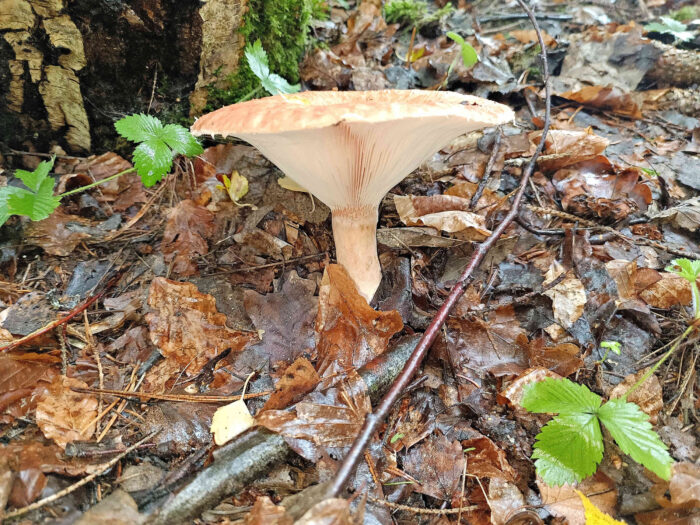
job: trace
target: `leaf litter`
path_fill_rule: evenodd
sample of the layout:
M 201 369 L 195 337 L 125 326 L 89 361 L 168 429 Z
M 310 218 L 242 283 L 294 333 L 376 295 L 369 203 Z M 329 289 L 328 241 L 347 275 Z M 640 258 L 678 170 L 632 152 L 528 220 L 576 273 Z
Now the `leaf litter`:
M 127 274 L 102 302 L 46 336 L 0 357 L 0 495 L 7 494 L 7 510 L 22 507 L 84 475 L 151 430 L 161 429 L 154 442 L 124 460 L 130 467 L 151 459 L 170 477 L 165 494 L 153 487 L 108 500 L 131 516 L 186 484 L 183 472 L 205 468 L 195 451 L 215 449 L 209 429 L 216 404 L 193 404 L 191 396 L 214 394 L 237 400 L 247 376 L 253 373 L 247 405 L 257 424 L 279 434 L 302 459 L 289 460 L 300 494 L 331 478 L 372 408 L 372 395 L 356 371 L 391 350 L 398 336 L 424 330 L 474 246 L 499 224 L 525 163 L 541 135 L 541 74 L 531 28 L 484 6 L 459 3 L 431 23 L 388 23 L 376 2 L 330 2 L 330 22 L 339 34 L 309 51 L 300 68 L 302 89 L 467 88 L 480 96 L 491 95 L 517 108 L 520 127 L 505 125 L 497 148 L 493 130 L 458 139 L 391 191 L 380 207 L 379 238 L 382 260 L 407 269 L 408 283 L 396 279 L 368 305 L 342 268 L 334 263 L 327 207 L 277 184 L 283 175 L 247 145 L 209 146 L 190 166 L 174 156 L 170 176 L 146 191 L 132 173 L 90 192 L 94 202 L 68 198 L 51 216 L 35 223 L 10 220 L 12 240 L 0 243 L 0 342 L 27 335 L 71 310 L 62 297 L 79 262 L 98 259 Z M 423 364 L 421 381 L 406 392 L 383 429 L 377 434 L 352 482 L 358 500 L 308 501 L 305 511 L 293 516 L 280 488 L 262 491 L 251 485 L 223 503 L 239 509 L 246 523 L 351 523 L 364 513 L 365 521 L 386 522 L 389 508 L 400 523 L 429 522 L 425 509 L 471 507 L 462 516 L 472 523 L 510 523 L 520 517 L 583 523 L 597 512 L 656 525 L 697 519 L 697 364 L 697 338 L 688 340 L 626 400 L 639 404 L 677 460 L 667 481 L 641 469 L 619 448 L 606 444 L 599 471 L 575 485 L 551 486 L 537 475 L 531 459 L 536 436 L 551 416 L 526 412 L 520 404 L 530 384 L 567 377 L 607 400 L 620 399 L 683 332 L 690 318 L 693 291 L 688 280 L 663 269 L 676 257 L 698 258 L 699 190 L 691 168 L 697 161 L 697 114 L 682 65 L 668 69 L 675 51 L 697 53 L 697 44 L 661 44 L 638 11 L 576 5 L 569 6 L 577 22 L 553 17 L 544 23 L 546 43 L 556 70 L 554 122 L 518 222 L 506 231 L 507 247 L 493 250 Z M 116 152 L 81 159 L 57 157 L 53 172 L 60 193 L 133 167 Z M 178 402 L 128 400 L 92 391 L 102 384 L 129 392 L 166 393 L 182 397 Z M 464 66 L 461 46 L 444 36 L 449 30 L 459 34 L 481 59 L 475 67 Z M 35 170 L 36 155 L 3 158 L 2 168 Z M 222 176 L 248 186 L 248 193 L 234 192 L 235 200 L 258 208 L 242 208 L 220 187 Z M 108 491 L 118 472 L 92 482 L 97 491 Z M 653 16 L 669 14 L 670 4 L 647 1 Z M 618 341 L 621 353 L 604 355 L 604 341 Z M 44 196 L 25 181 L 24 199 Z M 150 166 L 149 182 L 156 182 L 164 166 Z M 171 128 L 163 129 L 156 148 L 166 147 Z M 115 512 L 97 504 L 89 511 L 98 516 Z M 268 86 L 282 83 L 267 65 Z M 365 495 L 403 505 L 385 508 Z M 434 13 L 438 5 L 418 0 Z M 456 522 L 454 513 L 438 519 Z

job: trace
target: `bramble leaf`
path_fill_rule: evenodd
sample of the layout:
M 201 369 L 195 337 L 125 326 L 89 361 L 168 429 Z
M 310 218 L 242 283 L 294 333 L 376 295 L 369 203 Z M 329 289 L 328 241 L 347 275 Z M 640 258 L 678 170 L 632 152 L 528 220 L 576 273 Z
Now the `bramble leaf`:
M 123 118 L 115 123 L 115 128 L 119 134 L 130 141 L 140 143 L 134 151 L 133 159 L 136 170 L 145 186 L 149 187 L 162 179 L 171 169 L 173 157 L 177 153 L 191 157 L 202 153 L 203 149 L 197 140 L 187 129 L 182 126 L 174 124 L 163 125 L 159 119 L 150 115 L 140 114 L 135 114 Z
M 594 414 L 570 414 L 556 417 L 543 427 L 534 446 L 535 450 L 531 458 L 536 459 L 536 471 L 548 485 L 559 486 L 564 484 L 577 482 L 594 473 L 603 456 L 603 441 L 598 420 Z
M 601 397 L 590 391 L 586 386 L 575 383 L 567 379 L 558 379 L 548 378 L 542 381 L 528 385 L 525 389 L 521 404 L 527 411 L 538 413 L 553 413 L 568 414 L 595 413 L 601 405 Z
M 673 460 L 669 454 L 666 446 L 653 429 L 648 420 L 649 416 L 643 412 L 636 404 L 627 402 L 622 399 L 612 399 L 602 406 L 598 412 L 600 420 L 610 433 L 623 452 L 629 455 L 635 460 L 664 479 L 670 479 Z
M 261 82 L 262 87 L 268 92 L 273 95 L 280 94 L 288 94 L 300 91 L 300 84 L 289 84 L 287 80 L 276 74 L 270 72 L 268 58 L 266 53 L 259 39 L 253 43 L 249 43 L 246 47 L 244 53 L 251 71 L 256 75 Z
M 42 161 L 34 171 L 17 170 L 14 175 L 21 180 L 28 189 L 8 186 L 0 188 L 0 226 L 12 215 L 24 215 L 35 221 L 42 220 L 48 217 L 60 205 L 60 197 L 52 195 L 56 180 L 48 175 L 54 164 L 54 158 L 49 161 Z

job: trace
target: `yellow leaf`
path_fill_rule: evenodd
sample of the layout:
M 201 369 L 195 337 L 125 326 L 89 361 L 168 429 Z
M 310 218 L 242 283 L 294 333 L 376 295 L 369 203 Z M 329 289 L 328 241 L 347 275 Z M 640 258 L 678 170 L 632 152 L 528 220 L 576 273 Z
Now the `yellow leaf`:
M 580 491 L 576 490 L 577 494 L 580 496 L 584 509 L 586 525 L 625 525 L 625 523 L 614 519 L 600 510 Z
M 286 176 L 277 180 L 279 186 L 283 188 L 291 191 L 302 192 L 309 192 L 306 189 L 297 183 L 292 179 Z
M 218 408 L 214 414 L 211 425 L 211 432 L 214 436 L 215 443 L 220 446 L 229 441 L 253 425 L 254 421 L 244 401 L 240 399 Z

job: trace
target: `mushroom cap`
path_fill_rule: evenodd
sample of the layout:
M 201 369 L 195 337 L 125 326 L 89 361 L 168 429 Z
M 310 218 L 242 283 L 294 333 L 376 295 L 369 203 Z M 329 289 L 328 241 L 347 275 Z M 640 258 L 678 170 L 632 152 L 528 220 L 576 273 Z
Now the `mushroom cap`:
M 315 195 L 333 210 L 378 205 L 384 195 L 422 162 L 459 135 L 475 130 L 510 122 L 515 116 L 509 107 L 486 99 L 452 92 L 408 90 L 341 91 L 310 91 L 287 95 L 278 95 L 227 106 L 199 118 L 190 129 L 195 136 L 232 137 L 243 139 L 257 148 L 287 175 Z

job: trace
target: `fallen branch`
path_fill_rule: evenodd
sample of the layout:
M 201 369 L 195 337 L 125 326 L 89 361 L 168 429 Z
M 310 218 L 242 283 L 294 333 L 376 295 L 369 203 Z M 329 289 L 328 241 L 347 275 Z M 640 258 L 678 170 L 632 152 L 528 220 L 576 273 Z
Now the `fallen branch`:
M 530 19 L 536 31 L 541 50 L 545 89 L 545 113 L 542 137 L 534 154 L 524 171 L 510 210 L 499 226 L 494 231 L 491 236 L 477 247 L 466 267 L 443 304 L 424 333 L 403 369 L 374 412 L 368 415 L 361 430 L 339 469 L 326 497 L 331 498 L 339 497 L 363 456 L 364 451 L 382 422 L 386 419 L 393 405 L 399 398 L 418 370 L 424 357 L 436 338 L 449 313 L 464 292 L 474 271 L 480 264 L 488 252 L 515 218 L 529 180 L 535 166 L 537 158 L 543 149 L 550 123 L 551 93 L 546 48 L 537 20 L 529 7 L 521 0 L 517 0 Z

